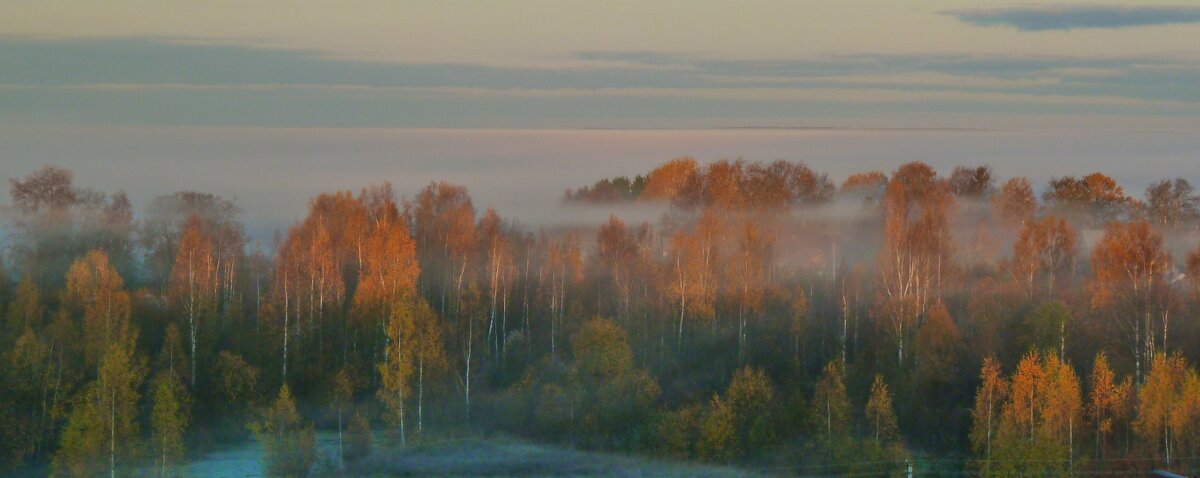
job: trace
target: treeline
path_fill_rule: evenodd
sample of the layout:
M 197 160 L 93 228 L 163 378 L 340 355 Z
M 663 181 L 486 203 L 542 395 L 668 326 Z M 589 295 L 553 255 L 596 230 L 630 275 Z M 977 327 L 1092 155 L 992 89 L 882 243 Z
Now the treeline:
M 816 173 L 805 165 L 781 160 L 767 164 L 742 160 L 723 160 L 710 163 L 701 168 L 693 158 L 680 158 L 666 162 L 644 176 L 638 175 L 631 180 L 624 176 L 602 179 L 593 185 L 566 191 L 563 198 L 564 202 L 592 203 L 609 203 L 639 200 L 668 202 L 686 208 L 716 207 L 737 209 L 760 208 L 777 208 L 792 204 L 821 204 L 829 201 L 836 189 L 825 174 Z
M 11 182 L 0 289 L 3 314 L 0 413 L 0 451 L 9 467 L 45 466 L 58 475 L 86 476 L 117 471 L 171 475 L 191 450 L 251 434 L 264 442 L 271 473 L 302 474 L 314 469 L 314 429 L 337 430 L 340 447 L 333 467 L 353 471 L 370 452 L 374 435 L 399 444 L 449 434 L 498 432 L 598 449 L 653 451 L 665 456 L 816 473 L 898 473 L 910 466 L 1003 475 L 1093 470 L 1128 472 L 1161 465 L 1195 472 L 1200 421 L 1200 382 L 1189 365 L 1200 357 L 1200 236 L 1196 236 L 1199 198 L 1184 179 L 1156 183 L 1138 201 L 1103 174 L 1054 179 L 1039 200 L 1028 180 L 1015 177 L 998 186 L 987 167 L 957 168 L 945 178 L 922 162 L 853 175 L 839 187 L 801 164 L 677 160 L 653 170 L 631 198 L 671 201 L 675 208 L 658 224 L 627 225 L 614 216 L 594 230 L 530 231 L 490 209 L 479 214 L 464 187 L 435 182 L 404 201 L 386 184 L 313 197 L 306 217 L 266 245 L 250 244 L 233 201 L 192 191 L 155 198 L 136 220 L 124 194 L 105 195 L 76 185 L 70 172 L 52 166 Z M 790 214 L 848 198 L 855 213 Z

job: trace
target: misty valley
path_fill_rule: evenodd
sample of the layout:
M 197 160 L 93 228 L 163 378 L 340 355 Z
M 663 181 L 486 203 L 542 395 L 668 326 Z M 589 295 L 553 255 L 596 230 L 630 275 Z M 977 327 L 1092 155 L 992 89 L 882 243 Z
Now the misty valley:
M 497 210 L 478 208 L 465 187 L 439 181 L 404 196 L 386 182 L 313 196 L 304 217 L 266 242 L 250 237 L 237 201 L 197 190 L 157 196 L 136 210 L 124 193 L 97 191 L 66 169 L 50 165 L 9 182 L 0 266 L 0 456 L 5 471 L 20 476 L 342 476 L 614 475 L 990 476 L 1137 475 L 1159 468 L 1195 474 L 1200 467 L 1200 196 L 1185 179 L 1163 179 L 1136 196 L 1102 173 L 1057 177 L 1040 185 L 1018 175 L 999 180 L 987 165 L 940 172 L 920 161 L 834 179 L 799 162 L 709 161 L 680 157 L 633 177 L 599 178 L 591 185 L 563 185 L 562 208 L 594 216 L 597 209 L 655 211 L 657 219 L 627 222 L 616 214 L 590 225 L 546 224 L 531 228 Z

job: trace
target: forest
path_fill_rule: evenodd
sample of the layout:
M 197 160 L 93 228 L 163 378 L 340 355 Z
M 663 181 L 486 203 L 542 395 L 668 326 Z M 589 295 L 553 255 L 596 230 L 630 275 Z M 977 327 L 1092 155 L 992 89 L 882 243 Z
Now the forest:
M 507 437 L 580 449 L 718 464 L 766 474 L 887 476 L 891 475 L 1056 476 L 1075 474 L 1135 475 L 1156 468 L 1200 474 L 1200 196 L 1185 179 L 1163 179 L 1136 196 L 1102 173 L 1054 178 L 1041 185 L 1019 176 L 999 180 L 989 166 L 965 166 L 941 173 L 923 162 L 898 164 L 894 171 L 864 171 L 837 182 L 801 163 L 676 158 L 632 179 L 622 175 L 564 192 L 562 208 L 658 208 L 659 221 L 627 224 L 616 214 L 594 227 L 527 226 L 494 210 L 477 208 L 465 187 L 438 181 L 405 198 L 386 183 L 316 195 L 305 217 L 269 241 L 250 238 L 238 203 L 209 193 L 184 191 L 154 198 L 137 212 L 125 194 L 86 188 L 67 170 L 50 165 L 9 183 L 10 203 L 4 206 L 0 281 L 0 471 L 61 476 L 176 476 L 192 456 L 218 443 L 257 440 L 265 449 L 263 466 L 273 476 L 373 474 L 369 458 L 450 437 Z M 338 437 L 333 465 L 319 472 L 316 431 Z

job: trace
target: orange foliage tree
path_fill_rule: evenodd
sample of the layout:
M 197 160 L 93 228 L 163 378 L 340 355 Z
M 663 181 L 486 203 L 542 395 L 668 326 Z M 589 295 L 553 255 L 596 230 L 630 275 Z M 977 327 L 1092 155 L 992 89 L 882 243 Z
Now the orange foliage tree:
M 647 176 L 647 183 L 639 198 L 647 200 L 658 200 L 669 201 L 674 200 L 688 183 L 694 181 L 699 171 L 698 165 L 695 159 L 688 157 L 683 157 L 668 161 L 651 171 Z
M 1048 216 L 1043 218 L 1025 221 L 1019 236 L 1013 247 L 1012 267 L 1014 274 L 1022 280 L 1031 298 L 1039 290 L 1044 290 L 1047 296 L 1052 296 L 1058 278 L 1069 278 L 1074 269 L 1077 239 L 1075 231 L 1064 219 Z
M 683 230 L 678 231 L 671 237 L 669 249 L 670 259 L 671 280 L 669 288 L 677 303 L 678 322 L 677 331 L 677 346 L 682 353 L 685 320 L 711 320 L 715 314 L 714 305 L 716 283 L 714 279 L 720 257 L 717 242 L 717 236 L 723 228 L 721 221 L 712 211 L 706 211 L 691 234 Z
M 84 343 L 83 347 L 85 365 L 90 368 L 99 367 L 102 358 L 111 345 L 122 343 L 132 335 L 130 294 L 124 289 L 124 281 L 110 263 L 106 254 L 98 250 L 93 250 L 75 261 L 67 271 L 64 302 L 82 318 Z
M 1156 348 L 1166 350 L 1169 326 L 1169 308 L 1165 305 L 1171 291 L 1164 279 L 1170 265 L 1170 259 L 1163 246 L 1162 235 L 1154 231 L 1146 221 L 1128 223 L 1111 222 L 1106 229 L 1104 236 L 1093 250 L 1091 260 L 1093 279 L 1089 286 L 1092 306 L 1098 310 L 1110 310 L 1127 339 L 1134 359 L 1135 379 L 1142 380 L 1144 367 L 1152 361 Z M 1156 346 L 1156 325 L 1161 325 L 1161 335 Z M 1162 319 L 1156 324 L 1156 316 Z
M 880 317 L 896 344 L 897 362 L 903 364 L 906 340 L 918 317 L 926 311 L 931 301 L 938 298 L 946 272 L 951 268 L 953 246 L 948 225 L 947 210 L 954 202 L 945 184 L 928 165 L 918 162 L 904 164 L 894 174 L 888 185 L 881 205 L 885 224 L 885 244 L 878 256 Z
M 193 216 L 186 224 L 179 242 L 175 263 L 171 271 L 168 292 L 168 302 L 184 316 L 187 325 L 190 349 L 190 377 L 192 389 L 196 384 L 196 373 L 198 332 L 201 320 L 207 320 L 215 311 L 217 296 L 217 285 L 219 280 L 211 242 L 202 229 L 202 224 L 198 216 Z
M 1050 181 L 1048 190 L 1043 194 L 1043 199 L 1049 209 L 1057 214 L 1076 220 L 1082 221 L 1084 225 L 1097 226 L 1119 218 L 1127 212 L 1132 201 L 1112 178 L 1098 172 L 1079 178 L 1071 176 L 1055 178 Z
M 999 192 L 993 199 L 993 206 L 999 218 L 1008 225 L 1021 225 L 1032 218 L 1037 208 L 1037 202 L 1028 178 L 1019 177 L 1010 179 L 1002 185 Z

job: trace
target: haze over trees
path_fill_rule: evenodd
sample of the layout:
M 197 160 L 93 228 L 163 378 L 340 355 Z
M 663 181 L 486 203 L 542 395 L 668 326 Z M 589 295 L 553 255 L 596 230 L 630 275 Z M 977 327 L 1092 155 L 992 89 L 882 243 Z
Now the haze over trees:
M 220 441 L 258 439 L 265 448 L 264 468 L 274 475 L 305 476 L 317 467 L 316 430 L 336 433 L 335 471 L 353 473 L 367 457 L 446 436 L 501 436 L 795 473 L 896 475 L 908 472 L 968 472 L 991 476 L 1140 473 L 1155 466 L 1196 474 L 1200 455 L 1200 195 L 1182 178 L 1154 183 L 1137 199 L 1103 173 L 1061 177 L 1039 186 L 1022 177 L 1000 178 L 987 166 L 958 167 L 944 175 L 919 161 L 852 175 L 840 184 L 800 163 L 678 158 L 633 178 L 617 177 L 565 193 L 566 208 L 599 203 L 658 203 L 669 210 L 660 221 L 637 224 L 614 215 L 593 227 L 527 227 L 493 209 L 479 210 L 464 187 L 437 181 L 403 199 L 387 184 L 314 196 L 306 215 L 268 244 L 251 243 L 235 202 L 202 192 L 180 192 L 153 199 L 138 216 L 123 193 L 107 194 L 77 185 L 71 172 L 51 166 L 11 182 L 3 225 L 8 246 L 0 256 L 0 456 L 5 470 L 35 470 L 61 476 L 175 475 L 194 451 Z

